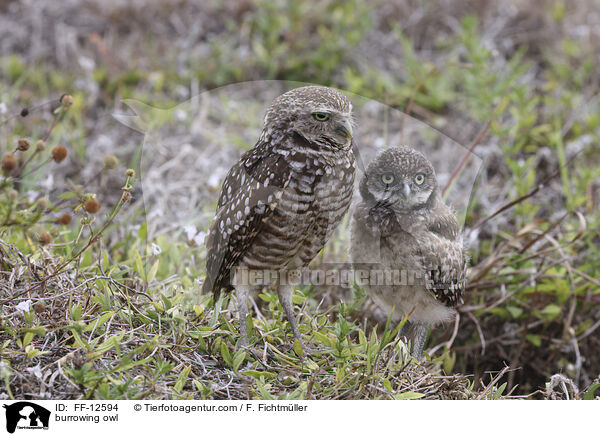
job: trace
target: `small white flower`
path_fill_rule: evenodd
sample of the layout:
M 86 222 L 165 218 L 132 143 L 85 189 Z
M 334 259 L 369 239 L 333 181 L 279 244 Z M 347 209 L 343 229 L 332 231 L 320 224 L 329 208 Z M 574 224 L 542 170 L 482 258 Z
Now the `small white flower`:
M 220 184 L 220 177 L 218 174 L 212 173 L 208 180 L 208 184 L 211 188 L 215 188 L 219 186 Z
M 186 234 L 187 239 L 191 241 L 198 232 L 196 227 L 193 225 L 187 225 L 189 226 L 185 226 L 183 229 Z
M 40 187 L 41 187 L 46 191 L 50 191 L 54 185 L 54 177 L 52 173 L 50 173 L 46 179 L 39 182 Z
M 4 361 L 0 361 L 0 378 L 4 379 L 5 380 L 13 375 L 13 372 L 8 362 Z M 5 398 L 0 396 L 0 399 L 7 399 Z
M 41 364 L 37 364 L 36 366 L 30 368 L 26 368 L 27 371 L 34 375 L 39 379 L 43 378 L 42 377 L 42 373 L 40 365 Z
M 26 300 L 16 305 L 15 308 L 18 312 L 28 312 L 30 309 L 32 304 L 32 300 Z
M 161 247 L 154 243 L 152 243 L 151 248 L 151 254 L 153 255 L 157 255 L 161 254 L 162 250 Z
M 198 232 L 198 231 L 196 227 L 192 225 L 188 225 L 183 228 L 184 231 L 188 240 L 199 246 L 203 244 L 205 239 L 207 235 L 207 233 L 203 231 Z
M 196 235 L 194 236 L 193 240 L 195 244 L 199 246 L 203 244 L 206 237 L 207 236 L 206 233 L 201 231 Z

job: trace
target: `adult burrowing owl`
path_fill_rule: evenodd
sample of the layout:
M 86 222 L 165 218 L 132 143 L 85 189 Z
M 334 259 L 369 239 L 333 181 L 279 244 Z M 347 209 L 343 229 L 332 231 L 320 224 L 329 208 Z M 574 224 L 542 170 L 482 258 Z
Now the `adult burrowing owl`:
M 203 287 L 203 292 L 213 291 L 216 301 L 222 288 L 236 291 L 243 345 L 247 343 L 246 321 L 248 292 L 263 275 L 261 285 L 266 285 L 276 276 L 279 298 L 294 335 L 302 343 L 292 308 L 293 287 L 288 279 L 288 272 L 307 266 L 323 247 L 349 207 L 353 190 L 355 163 L 352 151 L 352 134 L 351 103 L 344 95 L 332 89 L 318 86 L 308 86 L 292 90 L 276 98 L 267 111 L 262 132 L 255 147 L 242 155 L 241 160 L 231 168 L 223 184 L 215 217 L 211 224 L 207 244 L 206 278 Z
M 421 153 L 407 147 L 398 147 L 385 150 L 369 165 L 360 184 L 361 201 L 357 206 L 353 215 L 351 253 L 357 282 L 361 284 L 376 304 L 388 314 L 394 309 L 393 321 L 397 322 L 408 315 L 409 323 L 413 325 L 413 356 L 420 358 L 429 325 L 449 320 L 455 313 L 454 307 L 459 301 L 464 288 L 465 270 L 465 259 L 458 225 L 454 215 L 441 199 L 434 170 L 431 164 Z

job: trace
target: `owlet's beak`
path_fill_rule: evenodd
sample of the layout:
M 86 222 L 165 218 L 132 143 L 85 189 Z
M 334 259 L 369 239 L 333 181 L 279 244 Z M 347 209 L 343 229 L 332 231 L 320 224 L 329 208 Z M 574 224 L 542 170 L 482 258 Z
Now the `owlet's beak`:
M 352 138 L 353 133 L 352 126 L 349 120 L 344 120 L 343 123 L 339 123 L 336 128 L 336 132 L 343 136 L 349 140 Z
M 409 184 L 407 182 L 403 182 L 402 185 L 402 191 L 406 199 L 409 195 L 411 191 Z

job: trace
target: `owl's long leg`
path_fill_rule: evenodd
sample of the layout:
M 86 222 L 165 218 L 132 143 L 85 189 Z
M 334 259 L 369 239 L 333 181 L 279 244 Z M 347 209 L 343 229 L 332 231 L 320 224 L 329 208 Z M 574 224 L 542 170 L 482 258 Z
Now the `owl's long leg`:
M 300 343 L 304 351 L 305 347 L 300 335 L 300 333 L 297 326 L 296 319 L 293 309 L 292 303 L 292 299 L 294 288 L 292 285 L 286 284 L 278 286 L 278 292 L 279 300 L 283 308 L 289 323 L 292 329 L 294 336 Z
M 411 355 L 418 360 L 422 360 L 422 352 L 428 332 L 429 328 L 428 324 L 419 323 L 415 323 L 413 331 L 413 342 Z
M 404 325 L 400 328 L 398 335 L 401 337 L 408 337 L 409 332 L 412 326 L 412 324 L 411 322 L 407 320 Z
M 248 312 L 248 299 L 250 288 L 250 286 L 246 285 L 236 284 L 235 287 L 239 317 L 240 330 L 241 336 L 240 345 L 244 346 L 248 346 L 249 342 L 246 325 L 246 320 Z

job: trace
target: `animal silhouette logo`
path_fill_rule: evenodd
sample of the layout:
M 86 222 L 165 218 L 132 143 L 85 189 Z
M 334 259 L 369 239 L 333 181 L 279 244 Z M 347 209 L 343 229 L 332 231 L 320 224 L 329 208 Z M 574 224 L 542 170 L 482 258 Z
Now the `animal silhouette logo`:
M 9 433 L 14 433 L 17 427 L 27 429 L 48 429 L 51 412 L 45 408 L 34 403 L 25 401 L 21 401 L 8 405 L 4 405 L 6 417 L 6 428 Z

